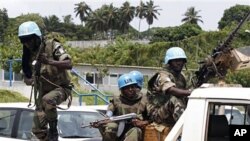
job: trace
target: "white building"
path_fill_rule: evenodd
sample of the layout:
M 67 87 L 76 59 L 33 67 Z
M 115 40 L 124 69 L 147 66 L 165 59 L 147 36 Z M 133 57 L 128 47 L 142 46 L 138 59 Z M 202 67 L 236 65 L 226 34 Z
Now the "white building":
M 96 65 L 86 64 L 76 64 L 78 65 L 74 66 L 74 70 L 78 72 L 81 76 L 82 77 L 77 80 L 79 80 L 79 84 L 87 90 L 93 90 L 93 88 L 91 87 L 84 81 L 81 78 L 85 79 L 94 86 L 98 88 L 99 88 L 100 91 L 104 91 L 114 93 L 118 93 L 119 91 L 117 83 L 118 77 L 125 73 L 129 73 L 131 71 L 136 70 L 141 72 L 144 76 L 144 88 L 146 88 L 146 84 L 148 80 L 153 74 L 162 68 L 152 67 L 128 66 L 121 65 L 117 66 L 113 65 L 102 65 L 94 64 Z M 30 87 L 27 87 L 23 81 L 22 75 L 19 73 L 13 73 L 13 75 L 10 75 L 9 71 L 5 70 L 1 70 L 0 80 L 0 88 L 4 88 L 13 90 L 17 91 L 21 93 L 30 94 Z M 104 75 L 100 75 L 103 70 L 106 70 L 107 73 Z M 12 77 L 11 81 L 10 81 L 9 77 Z

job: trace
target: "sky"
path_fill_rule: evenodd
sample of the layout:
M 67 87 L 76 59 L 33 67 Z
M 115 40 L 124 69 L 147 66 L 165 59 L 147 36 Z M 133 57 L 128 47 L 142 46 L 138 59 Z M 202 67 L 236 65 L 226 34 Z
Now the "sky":
M 233 6 L 237 4 L 244 5 L 250 5 L 250 0 L 154 0 L 154 5 L 158 5 L 161 10 L 159 11 L 158 20 L 155 19 L 151 27 L 161 27 L 178 26 L 182 24 L 181 19 L 183 19 L 185 13 L 189 7 L 195 7 L 195 10 L 200 10 L 198 15 L 202 17 L 203 23 L 199 23 L 202 29 L 208 31 L 212 31 L 217 30 L 218 24 L 223 15 L 225 9 L 228 9 Z M 42 16 L 46 16 L 55 15 L 62 20 L 62 17 L 71 14 L 74 20 L 72 21 L 76 24 L 80 24 L 80 20 L 79 17 L 75 17 L 74 9 L 76 6 L 74 5 L 83 1 L 93 10 L 100 8 L 104 4 L 109 4 L 113 3 L 113 6 L 120 7 L 126 0 L 0 0 L 0 9 L 5 8 L 7 9 L 8 15 L 11 19 L 22 14 L 33 13 L 38 13 Z M 139 24 L 139 18 L 135 18 L 130 24 L 138 30 Z M 141 22 L 141 31 L 147 30 L 148 26 L 145 19 Z M 140 0 L 128 0 L 133 6 L 139 6 Z M 150 0 L 142 0 L 145 3 Z

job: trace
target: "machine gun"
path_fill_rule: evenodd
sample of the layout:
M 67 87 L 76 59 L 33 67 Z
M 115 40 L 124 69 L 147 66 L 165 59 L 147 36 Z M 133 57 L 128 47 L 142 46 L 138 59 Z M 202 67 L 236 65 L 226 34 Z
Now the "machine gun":
M 94 122 L 90 122 L 89 125 L 85 125 L 81 126 L 81 128 L 90 127 L 94 127 L 96 128 L 102 125 L 106 124 L 110 122 L 116 122 L 125 121 L 129 121 L 137 117 L 138 116 L 134 113 L 129 113 L 131 114 L 127 114 L 119 116 L 115 116 L 101 120 L 96 121 Z
M 194 79 L 193 77 L 192 79 L 192 83 L 195 88 L 200 86 L 204 83 L 205 83 L 211 78 L 215 77 L 216 76 L 220 78 L 218 79 L 223 79 L 226 75 L 228 69 L 232 67 L 232 65 L 235 65 L 233 61 L 235 57 L 235 54 L 231 51 L 233 50 L 230 45 L 232 41 L 236 35 L 238 31 L 243 24 L 248 18 L 250 16 L 250 12 L 247 13 L 247 14 L 241 21 L 237 26 L 229 35 L 226 39 L 226 40 L 213 50 L 211 55 L 210 55 L 204 60 L 200 62 L 199 61 L 200 67 L 195 73 Z

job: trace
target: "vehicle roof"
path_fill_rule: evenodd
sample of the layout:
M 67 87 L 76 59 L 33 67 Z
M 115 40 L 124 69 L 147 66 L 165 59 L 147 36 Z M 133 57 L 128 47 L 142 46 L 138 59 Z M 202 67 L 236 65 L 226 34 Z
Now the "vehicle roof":
M 91 108 L 98 110 L 107 110 L 108 106 L 109 105 L 86 105 L 86 107 Z
M 29 109 L 33 109 L 34 111 L 35 107 L 28 108 L 28 103 L 26 102 L 16 102 L 14 103 L 0 103 L 0 107 L 13 108 L 20 108 Z M 66 110 L 69 111 L 78 111 L 93 112 L 98 112 L 94 109 L 90 108 L 86 106 L 76 106 L 70 105 L 72 106 L 68 109 Z M 59 107 L 63 108 L 67 108 L 67 105 L 60 105 Z M 58 109 L 58 111 L 66 111 L 64 110 Z M 32 102 L 32 106 L 34 105 Z
M 231 99 L 246 100 L 250 100 L 250 88 L 234 87 L 211 87 L 207 88 L 198 88 L 193 91 L 189 97 L 189 99 L 197 98 L 200 99 Z

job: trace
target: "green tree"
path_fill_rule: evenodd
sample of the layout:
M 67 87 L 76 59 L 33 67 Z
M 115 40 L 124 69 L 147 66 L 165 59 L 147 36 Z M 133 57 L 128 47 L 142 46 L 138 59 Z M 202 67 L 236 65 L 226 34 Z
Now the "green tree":
M 61 30 L 61 26 L 62 28 L 60 21 L 60 20 L 56 15 L 53 15 L 49 16 L 47 18 L 47 16 L 43 18 L 44 22 L 46 26 L 47 31 L 50 32 L 60 32 Z
M 140 21 L 139 19 L 139 26 L 138 30 L 139 30 L 138 34 L 138 38 L 140 38 L 140 33 L 141 21 L 144 17 L 145 18 L 146 9 L 145 5 L 146 4 L 142 2 L 144 1 L 140 1 L 140 5 L 136 7 L 136 14 L 135 14 L 138 18 L 139 16 Z
M 73 24 L 73 19 L 71 15 L 65 15 L 67 16 L 63 16 L 63 22 L 66 24 Z
M 203 22 L 201 19 L 201 16 L 198 15 L 200 11 L 201 10 L 196 11 L 195 8 L 196 7 L 192 7 L 188 8 L 184 15 L 185 16 L 181 21 L 185 23 L 195 24 L 198 25 L 198 22 L 204 23 Z
M 111 4 L 109 5 L 104 7 L 104 11 L 106 22 L 107 22 L 108 30 L 110 30 L 110 39 L 112 39 L 114 35 L 113 36 L 113 31 L 117 26 L 118 20 L 116 19 L 119 19 L 118 14 L 118 8 L 114 7 L 113 4 Z
M 118 8 L 114 7 L 113 4 L 109 4 L 111 5 L 104 5 L 100 8 L 96 10 L 93 12 L 92 13 L 87 20 L 86 25 L 86 26 L 94 31 L 104 32 L 102 33 L 112 39 L 113 37 L 113 30 L 116 29 L 117 29 L 118 25 L 119 18 L 118 13 Z
M 91 13 L 87 21 L 86 22 L 86 27 L 93 31 L 97 34 L 97 32 L 100 32 L 104 34 L 105 30 L 106 32 L 108 28 L 107 27 L 107 23 L 104 18 L 105 17 L 104 12 L 100 7 L 99 9 L 98 9 Z
M 27 14 L 23 15 L 23 14 L 15 18 L 10 18 L 9 21 L 8 27 L 7 27 L 5 36 L 9 36 L 12 35 L 16 36 L 18 31 L 17 30 L 20 24 L 22 24 L 24 22 L 29 21 L 33 21 L 37 23 L 40 28 L 42 32 L 43 33 L 44 33 L 45 27 L 45 25 L 42 17 L 38 14 L 34 13 L 29 13 L 31 14 Z
M 89 16 L 92 11 L 90 7 L 84 2 L 79 2 L 81 3 L 75 4 L 76 8 L 75 6 L 74 11 L 76 14 L 76 18 L 79 14 L 80 19 L 82 23 L 86 21 L 88 16 Z
M 153 20 L 155 19 L 159 19 L 157 17 L 157 15 L 161 15 L 160 14 L 158 11 L 162 9 L 157 8 L 160 6 L 155 6 L 153 1 L 151 0 L 148 2 L 146 2 L 145 9 L 145 17 L 147 22 L 149 26 L 148 30 L 150 29 L 150 25 L 154 24 L 153 23 Z
M 2 9 L 0 9 L 0 20 L 1 18 L 0 23 L 0 42 L 3 42 L 4 40 L 4 34 L 6 29 L 8 25 L 8 21 L 9 21 L 7 10 L 4 8 Z
M 126 3 L 125 1 L 119 10 L 120 20 L 118 21 L 120 21 L 119 25 L 119 29 L 121 29 L 123 33 L 126 31 L 128 31 L 130 26 L 129 24 L 133 19 L 135 15 L 135 7 L 130 5 L 130 4 L 127 0 Z
M 248 12 L 249 14 L 250 8 L 250 6 L 248 5 L 237 5 L 230 7 L 231 8 L 225 10 L 223 16 L 219 22 L 218 24 L 219 24 L 218 28 L 221 29 L 225 28 L 226 26 L 230 25 L 235 22 L 238 23 L 245 17 Z
M 7 28 L 5 32 L 4 38 L 4 42 L 3 43 L 0 47 L 1 47 L 1 56 L 0 54 L 1 65 L 4 69 L 8 69 L 9 66 L 7 62 L 8 59 L 17 59 L 21 58 L 22 52 L 22 46 L 18 38 L 18 28 L 21 23 L 28 21 L 35 21 L 39 26 L 43 33 L 45 28 L 45 26 L 42 17 L 38 14 L 27 14 L 25 15 L 21 15 L 15 18 L 13 18 L 9 19 L 9 23 Z M 19 72 L 21 68 L 21 63 L 14 62 L 13 68 L 15 72 Z
M 203 32 L 201 28 L 198 25 L 186 23 L 187 24 L 183 24 L 180 26 L 173 27 L 161 28 L 157 28 L 152 36 L 151 40 L 150 41 L 151 43 L 156 42 L 165 42 L 163 41 L 171 42 L 178 41 L 189 38 L 193 36 L 196 36 Z

